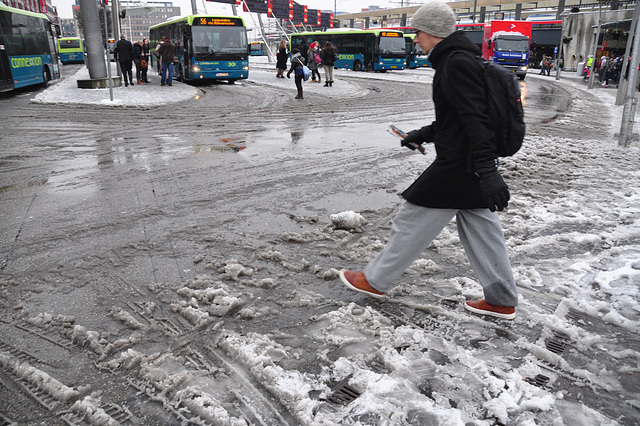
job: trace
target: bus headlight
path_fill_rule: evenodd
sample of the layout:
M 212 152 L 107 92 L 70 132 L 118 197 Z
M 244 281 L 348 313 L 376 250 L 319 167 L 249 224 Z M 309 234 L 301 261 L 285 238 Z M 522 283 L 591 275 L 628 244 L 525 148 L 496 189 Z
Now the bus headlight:
M 244 70 L 248 71 L 250 69 L 248 68 L 250 67 L 247 66 L 243 67 L 243 69 Z
M 191 69 L 195 72 L 199 72 L 200 70 L 200 68 L 196 66 L 195 66 Z
M 520 66 L 520 71 L 524 71 L 526 72 L 528 68 L 526 67 L 528 66 L 522 66 L 521 68 Z

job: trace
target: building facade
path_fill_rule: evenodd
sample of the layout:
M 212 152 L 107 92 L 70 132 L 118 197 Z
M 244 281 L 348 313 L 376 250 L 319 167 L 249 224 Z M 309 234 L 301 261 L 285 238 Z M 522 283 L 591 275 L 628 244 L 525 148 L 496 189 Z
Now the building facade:
M 174 17 L 181 16 L 181 11 L 180 7 L 174 6 L 172 2 L 150 2 L 146 3 L 141 8 L 141 3 L 135 2 L 120 1 L 120 10 L 125 12 L 125 16 L 121 21 L 121 33 L 131 41 L 141 41 L 149 36 L 149 28 L 154 25 L 164 22 L 168 19 Z M 154 8 L 152 11 L 141 11 L 142 8 Z M 133 10 L 129 13 L 127 9 Z

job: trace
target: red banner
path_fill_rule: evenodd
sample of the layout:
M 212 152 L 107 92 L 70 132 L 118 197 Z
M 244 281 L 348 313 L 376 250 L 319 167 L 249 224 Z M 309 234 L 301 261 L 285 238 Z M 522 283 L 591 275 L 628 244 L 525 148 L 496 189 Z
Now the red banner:
M 273 14 L 273 5 L 272 0 L 267 0 L 267 17 L 272 18 L 270 17 L 274 17 Z
M 308 6 L 306 5 L 304 5 L 304 14 L 303 21 L 305 24 L 308 23 Z
M 321 11 L 319 8 L 317 11 L 317 26 L 321 26 Z
M 329 26 L 330 28 L 334 28 L 334 14 L 332 13 L 330 13 L 330 22 Z
M 292 20 L 294 19 L 294 14 L 293 10 L 294 6 L 294 0 L 289 0 L 289 19 Z

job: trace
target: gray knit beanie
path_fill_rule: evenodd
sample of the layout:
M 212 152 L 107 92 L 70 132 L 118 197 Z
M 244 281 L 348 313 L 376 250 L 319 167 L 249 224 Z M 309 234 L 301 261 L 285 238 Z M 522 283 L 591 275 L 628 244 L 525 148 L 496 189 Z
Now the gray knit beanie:
M 433 0 L 422 5 L 411 18 L 411 27 L 415 29 L 426 33 L 436 37 L 445 38 L 455 31 L 456 16 L 451 7 L 442 1 Z

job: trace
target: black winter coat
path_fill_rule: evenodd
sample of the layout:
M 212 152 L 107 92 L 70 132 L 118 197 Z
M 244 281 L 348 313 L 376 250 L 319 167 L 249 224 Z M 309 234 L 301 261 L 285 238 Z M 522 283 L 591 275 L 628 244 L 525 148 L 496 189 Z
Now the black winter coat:
M 121 62 L 132 61 L 134 57 L 133 47 L 130 41 L 123 39 L 116 41 L 116 45 L 114 50 L 117 60 Z
M 281 48 L 283 49 L 279 49 L 279 50 L 276 57 L 277 57 L 277 61 L 276 68 L 279 69 L 285 70 L 287 67 L 288 56 L 287 52 L 285 48 Z
M 402 195 L 407 201 L 421 206 L 435 208 L 470 209 L 488 207 L 483 205 L 479 189 L 479 179 L 474 172 L 474 164 L 495 160 L 497 156 L 494 134 L 489 127 L 489 121 L 485 91 L 485 84 L 480 63 L 469 54 L 459 53 L 449 56 L 453 51 L 464 50 L 480 56 L 480 51 L 462 31 L 456 31 L 436 45 L 430 53 L 429 58 L 436 72 L 433 80 L 433 99 L 435 106 L 435 122 L 420 129 L 420 134 L 425 142 L 434 142 L 436 153 L 436 159 Z
M 336 53 L 335 48 L 331 47 L 332 48 L 328 48 L 324 47 L 320 52 L 320 54 L 322 61 L 322 65 L 329 66 L 333 66 L 337 60 L 338 58 L 337 54 Z

